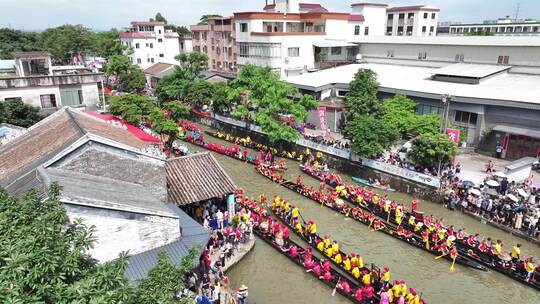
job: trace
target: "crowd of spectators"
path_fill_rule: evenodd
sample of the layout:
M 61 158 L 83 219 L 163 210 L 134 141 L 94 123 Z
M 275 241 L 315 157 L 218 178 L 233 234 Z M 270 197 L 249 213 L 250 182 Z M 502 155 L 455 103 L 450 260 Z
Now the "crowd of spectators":
M 403 153 L 390 152 L 392 153 L 382 153 L 377 156 L 376 160 L 382 162 L 399 167 L 427 175 L 438 176 L 439 167 L 426 167 L 414 164 L 406 160 Z M 441 172 L 448 170 L 450 168 L 446 165 L 441 165 Z
M 340 140 L 327 137 L 326 138 L 321 135 L 315 135 L 304 133 L 304 139 L 320 144 L 338 149 L 344 150 L 348 150 L 350 147 L 349 141 L 347 140 Z
M 232 257 L 241 244 L 246 243 L 252 236 L 253 223 L 250 219 L 249 213 L 239 212 L 231 216 L 227 210 L 225 202 L 220 200 L 211 200 L 195 206 L 191 206 L 187 208 L 188 213 L 210 231 L 210 239 L 199 260 L 200 268 L 200 272 L 192 274 L 188 281 L 188 288 L 193 294 L 194 303 L 200 304 L 219 304 L 223 295 L 222 288 L 229 288 L 228 278 L 224 273 L 223 268 Z M 247 288 L 243 284 L 236 292 L 236 299 L 237 303 L 243 303 L 247 297 Z
M 444 195 L 445 201 L 445 206 L 453 210 L 456 209 L 476 215 L 488 221 L 503 225 L 516 230 L 526 235 L 531 238 L 540 240 L 540 189 L 526 182 L 520 183 L 510 182 L 506 177 L 498 177 L 491 174 L 487 175 L 483 183 L 477 186 L 471 181 L 459 179 L 459 169 L 454 168 L 446 171 L 441 181 L 441 189 Z M 491 186 L 487 183 L 490 183 L 498 186 Z

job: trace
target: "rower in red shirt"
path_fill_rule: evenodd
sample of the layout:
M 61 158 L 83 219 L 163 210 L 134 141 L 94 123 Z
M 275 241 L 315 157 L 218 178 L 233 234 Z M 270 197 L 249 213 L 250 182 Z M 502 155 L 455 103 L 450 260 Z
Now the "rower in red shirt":
M 416 212 L 418 204 L 418 200 L 417 199 L 413 199 L 413 200 L 411 204 L 411 208 L 413 212 Z
M 457 233 L 456 234 L 456 238 L 457 240 L 461 240 L 465 239 L 466 235 L 465 229 L 463 228 L 464 229 L 459 229 Z
M 330 264 L 329 260 L 325 260 L 323 263 L 323 269 L 325 272 L 329 272 L 331 267 Z
M 357 288 L 355 292 L 355 298 L 358 302 L 362 302 L 363 292 L 362 293 L 362 288 Z
M 304 266 L 306 270 L 309 270 L 313 268 L 314 264 L 312 260 L 306 258 L 304 262 Z
M 323 278 L 326 282 L 330 282 L 332 280 L 332 276 L 330 272 L 329 271 L 325 271 Z
M 312 270 L 313 268 L 313 273 L 318 277 L 322 276 L 321 275 L 321 266 L 317 263 L 313 266 Z
M 293 245 L 290 250 L 290 256 L 293 258 L 297 258 L 298 254 L 298 248 L 294 245 Z
M 367 301 L 367 303 L 372 303 L 372 299 L 374 295 L 374 288 L 370 285 L 368 285 L 368 286 L 364 288 L 363 293 Z
M 312 253 L 310 249 L 309 248 L 305 248 L 304 251 L 305 259 L 312 259 Z
M 349 294 L 351 291 L 350 286 L 347 281 L 340 281 L 341 289 L 347 294 Z
M 472 247 L 476 246 L 477 241 L 478 243 L 477 237 L 478 239 L 478 234 L 474 234 L 476 235 L 470 235 L 467 239 L 467 241 L 466 241 L 468 245 Z
M 484 239 L 478 246 L 478 249 L 483 252 L 487 252 L 487 251 L 490 247 L 488 240 Z
M 449 254 L 452 259 L 456 259 L 458 254 L 458 252 L 456 246 L 454 246 L 450 249 L 450 253 Z

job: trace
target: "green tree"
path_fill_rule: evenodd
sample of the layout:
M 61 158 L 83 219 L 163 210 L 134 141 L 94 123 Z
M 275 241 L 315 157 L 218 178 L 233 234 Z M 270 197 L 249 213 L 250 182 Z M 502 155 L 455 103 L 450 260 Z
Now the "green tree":
M 301 95 L 297 89 L 279 80 L 279 76 L 272 72 L 270 68 L 258 67 L 251 65 L 246 65 L 240 71 L 235 79 L 230 82 L 229 99 L 237 104 L 236 109 L 233 115 L 242 118 L 247 118 L 257 123 L 268 136 L 270 141 L 274 142 L 278 140 L 294 141 L 299 138 L 299 134 L 294 128 L 294 124 L 303 122 L 307 115 L 309 110 L 315 108 L 317 103 L 311 95 Z
M 60 193 L 60 186 L 54 182 L 50 187 L 48 198 L 43 201 L 33 189 L 21 198 L 9 195 L 5 190 L 0 189 L 0 244 L 0 302 L 5 303 L 133 303 L 133 289 L 122 276 L 126 262 L 126 255 L 121 255 L 116 261 L 100 265 L 86 253 L 92 247 L 94 240 L 92 235 L 94 228 L 85 226 L 81 220 L 70 221 L 63 206 L 58 200 Z
M 141 122 L 147 120 L 150 114 L 156 106 L 153 100 L 146 96 L 141 96 L 137 94 L 132 93 L 120 95 L 112 96 L 110 101 L 109 110 L 112 114 L 121 117 L 121 119 L 127 122 L 132 124 L 136 124 Z
M 28 51 L 36 51 L 41 50 L 41 47 L 39 46 L 37 37 L 38 37 L 37 33 L 31 32 L 27 32 L 6 28 L 0 28 L 0 59 L 13 59 L 13 52 Z
M 398 94 L 391 98 L 384 100 L 381 109 L 381 118 L 384 122 L 397 129 L 402 138 L 411 138 L 421 134 L 430 133 L 434 134 L 439 132 L 440 124 L 440 118 L 437 114 L 421 115 L 416 114 L 416 107 L 417 103 L 403 95 Z
M 171 150 L 173 142 L 179 139 L 179 130 L 177 122 L 188 117 L 190 111 L 190 107 L 181 102 L 171 101 L 163 104 L 163 108 L 156 107 L 152 109 L 147 119 L 151 122 L 153 131 L 161 135 L 164 145 Z
M 29 127 L 33 125 L 42 119 L 43 119 L 43 116 L 39 114 L 39 108 L 28 105 L 23 102 L 21 98 L 16 98 L 18 99 L 2 102 L 0 102 L 0 123 L 7 123 L 23 127 Z
M 98 55 L 103 57 L 108 58 L 115 55 L 122 55 L 125 49 L 120 40 L 118 31 L 116 29 L 112 29 L 108 31 L 99 32 L 95 34 L 96 38 L 96 50 Z
M 193 104 L 199 108 L 206 104 L 206 105 L 210 104 L 215 92 L 214 91 L 214 86 L 206 80 L 197 80 L 190 88 L 187 97 Z
M 359 69 L 350 84 L 350 90 L 346 95 L 345 102 L 348 107 L 348 115 L 349 119 L 355 116 L 367 114 L 376 114 L 380 111 L 381 103 L 377 97 L 378 87 L 377 77 L 376 73 L 369 69 Z
M 185 276 L 193 270 L 193 262 L 197 254 L 197 250 L 194 246 L 188 254 L 181 259 L 180 265 L 174 265 L 165 252 L 161 252 L 158 256 L 158 263 L 156 267 L 149 271 L 148 276 L 140 281 L 138 287 L 138 294 L 137 299 L 139 304 L 153 304 L 157 303 L 166 304 L 176 304 L 174 297 L 178 291 L 183 289 L 184 287 L 183 281 Z
M 457 149 L 456 144 L 445 135 L 446 134 L 424 134 L 413 139 L 411 148 L 407 154 L 407 158 L 416 164 L 428 167 L 436 166 L 440 162 L 443 164 L 450 164 L 452 159 L 457 153 Z
M 364 115 L 359 115 L 354 117 L 352 121 L 350 121 L 345 125 L 344 134 L 346 138 L 350 139 L 351 143 L 351 151 L 362 157 L 373 158 L 390 147 L 399 137 L 399 133 L 397 129 L 391 126 L 385 122 L 372 116 Z
M 55 62 L 65 63 L 69 63 L 75 55 L 84 55 L 90 52 L 96 51 L 96 39 L 95 35 L 82 25 L 71 25 L 67 24 L 54 28 L 50 28 L 44 31 L 39 34 L 39 41 L 43 49 L 51 53 Z
M 191 34 L 191 32 L 188 27 L 184 26 L 177 26 L 174 30 L 174 31 L 183 36 L 186 36 Z
M 144 74 L 138 66 L 131 63 L 128 57 L 124 55 L 112 55 L 109 59 L 107 64 L 104 67 L 104 71 L 107 78 L 107 84 L 116 89 L 127 92 L 131 92 L 142 91 L 146 85 L 146 80 Z
M 212 105 L 212 111 L 219 113 L 225 113 L 230 111 L 232 104 L 228 97 L 229 88 L 225 82 L 217 82 L 212 84 L 213 88 Z
M 208 21 L 209 17 L 221 17 L 220 15 L 212 14 L 209 14 L 201 16 L 200 21 L 198 24 L 200 25 L 204 25 L 208 24 Z
M 163 23 L 167 24 L 167 21 L 165 17 L 164 18 L 160 12 L 158 12 L 155 16 L 155 18 L 154 19 L 150 19 L 150 21 L 163 22 Z
M 179 61 L 179 65 L 172 74 L 160 79 L 155 93 L 160 101 L 173 100 L 179 100 L 184 101 L 189 99 L 189 94 L 192 87 L 198 81 L 202 80 L 201 73 L 207 67 L 208 61 L 208 57 L 206 54 L 198 52 L 187 53 L 180 54 L 175 58 Z

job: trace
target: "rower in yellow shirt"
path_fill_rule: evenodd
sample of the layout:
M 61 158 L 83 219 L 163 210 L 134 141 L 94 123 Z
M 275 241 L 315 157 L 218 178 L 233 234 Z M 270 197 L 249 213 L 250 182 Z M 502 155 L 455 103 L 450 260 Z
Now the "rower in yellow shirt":
M 515 263 L 519 262 L 520 258 L 521 251 L 520 250 L 521 244 L 516 244 L 518 245 L 513 246 L 511 253 L 512 261 Z
M 333 254 L 335 255 L 339 253 L 339 244 L 336 242 L 338 241 L 334 241 L 331 247 L 332 249 Z
M 363 275 L 362 280 L 363 284 L 366 286 L 371 284 L 371 277 L 370 273 L 368 273 Z
M 416 226 L 415 219 L 414 215 L 411 214 L 408 220 L 408 224 L 411 226 L 415 226 L 415 224 Z
M 329 235 L 325 235 L 323 240 L 324 246 L 324 248 L 326 248 L 330 247 L 331 241 L 328 236 Z
M 319 241 L 317 244 L 317 250 L 321 251 L 319 252 L 324 252 L 324 245 L 323 241 Z
M 360 269 L 358 267 L 354 267 L 352 270 L 352 275 L 357 279 L 359 279 L 360 275 Z
M 362 195 L 357 195 L 356 200 L 356 201 L 358 204 L 362 204 L 362 203 L 364 199 Z
M 351 269 L 351 261 L 349 257 L 347 255 L 346 257 L 343 261 L 344 268 L 346 271 L 350 271 Z
M 401 290 L 401 288 L 400 284 L 394 284 L 394 286 L 392 288 L 392 293 L 395 298 L 398 298 L 400 294 Z
M 342 262 L 342 257 L 340 253 L 339 253 L 335 254 L 335 255 L 333 259 L 337 264 L 341 264 Z
M 331 247 L 327 248 L 325 251 L 325 255 L 326 253 L 327 257 L 331 258 L 333 256 L 333 252 Z
M 526 281 L 529 282 L 535 270 L 536 265 L 533 262 L 533 261 L 532 257 L 528 259 L 525 264 L 525 269 L 527 272 L 527 276 Z
M 296 229 L 299 234 L 303 234 L 303 226 L 298 222 L 297 221 L 296 228 Z
M 364 267 L 364 263 L 363 258 L 359 255 L 357 256 L 358 260 L 358 267 L 362 268 Z

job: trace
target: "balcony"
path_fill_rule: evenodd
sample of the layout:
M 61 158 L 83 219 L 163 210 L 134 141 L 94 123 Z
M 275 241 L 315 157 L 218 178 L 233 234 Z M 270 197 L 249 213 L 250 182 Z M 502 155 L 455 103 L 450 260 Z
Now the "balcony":
M 252 37 L 253 36 L 323 36 L 327 34 L 324 32 L 251 32 Z

